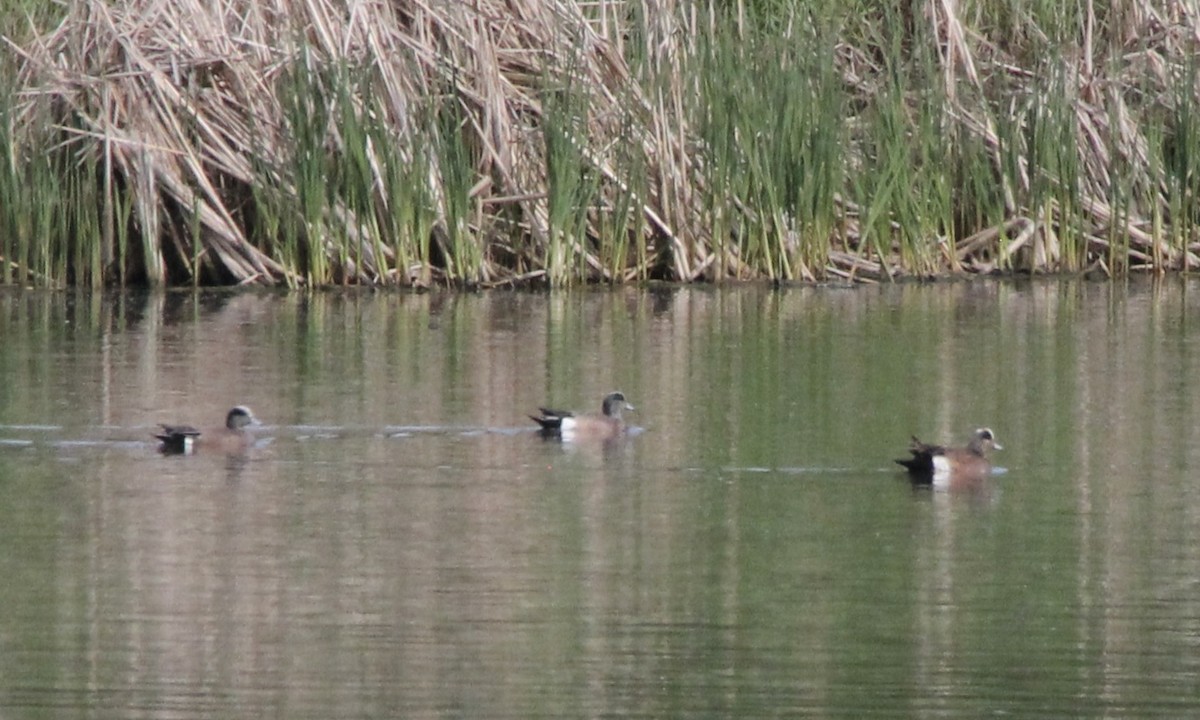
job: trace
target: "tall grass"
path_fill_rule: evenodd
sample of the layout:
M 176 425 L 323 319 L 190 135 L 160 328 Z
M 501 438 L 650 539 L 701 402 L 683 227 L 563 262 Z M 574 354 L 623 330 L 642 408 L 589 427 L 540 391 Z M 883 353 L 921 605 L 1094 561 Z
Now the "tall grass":
M 0 210 L 0 284 L 12 284 L 22 269 L 27 267 L 26 249 L 20 246 L 29 236 L 28 230 L 20 225 L 22 199 L 20 192 L 21 185 L 18 181 L 18 176 L 24 163 L 15 153 L 17 140 L 13 135 L 12 105 L 10 101 L 0 106 L 0 207 L 8 210 Z M 6 75 L 0 66 L 0 99 L 12 97 L 12 90 L 3 85 Z M 25 283 L 27 278 L 21 277 L 20 282 Z
M 473 222 L 478 226 L 482 221 L 476 210 L 473 193 L 477 177 L 473 149 L 470 144 L 473 137 L 470 114 L 466 112 L 456 94 L 446 92 L 441 94 L 436 105 L 430 111 L 435 125 L 429 135 L 433 150 L 435 216 L 439 219 L 433 234 L 440 257 L 444 275 L 448 281 L 473 285 L 485 279 L 483 268 L 484 255 L 482 246 L 472 234 L 471 226 Z
M 576 74 L 570 65 L 563 74 L 563 84 L 546 80 L 541 102 L 546 184 L 546 251 L 544 264 L 549 282 L 557 287 L 569 284 L 576 278 L 587 276 L 587 249 L 582 244 L 587 237 L 589 213 L 598 203 L 598 173 L 586 154 L 589 111 L 587 89 L 574 85 L 571 80 Z
M 0 282 L 53 285 L 221 283 L 428 285 L 569 284 L 651 280 L 871 280 L 965 272 L 1162 271 L 1197 266 L 1200 177 L 1197 52 L 1200 18 L 1181 0 L 1165 0 L 1154 7 L 1021 0 L 1003 3 L 871 2 L 634 4 L 455 2 L 369 4 L 349 14 L 331 5 L 233 2 L 218 5 L 80 2 L 56 6 L 12 5 L 4 12 L 11 52 L 0 58 L 0 218 Z

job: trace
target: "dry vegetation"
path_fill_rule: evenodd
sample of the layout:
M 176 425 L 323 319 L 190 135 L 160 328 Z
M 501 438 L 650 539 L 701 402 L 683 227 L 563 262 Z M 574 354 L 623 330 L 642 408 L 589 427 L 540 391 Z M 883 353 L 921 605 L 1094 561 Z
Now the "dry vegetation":
M 817 3 L 747 9 L 738 4 L 540 0 L 308 2 L 77 1 L 50 28 L 4 39 L 15 65 L 0 134 L 0 282 L 78 283 L 455 284 L 667 280 L 881 278 L 977 271 L 1185 270 L 1197 267 L 1200 169 L 1196 52 L 1200 15 L 1186 2 L 989 3 L 937 0 L 895 4 Z

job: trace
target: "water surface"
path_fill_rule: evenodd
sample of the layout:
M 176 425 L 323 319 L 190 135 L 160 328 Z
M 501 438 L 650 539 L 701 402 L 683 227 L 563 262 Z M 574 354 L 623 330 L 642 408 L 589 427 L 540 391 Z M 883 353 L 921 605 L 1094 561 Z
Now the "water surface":
M 1200 708 L 1200 284 L 1170 281 L 1115 284 L 977 282 L 849 288 L 627 290 L 565 294 L 231 293 L 103 296 L 0 291 L 0 574 L 0 707 L 7 717 L 754 717 L 1189 716 Z M 991 484 L 974 493 L 914 491 L 893 464 L 911 435 L 960 442 L 978 425 L 992 426 L 1004 446 Z M 525 415 L 543 404 L 591 409 L 612 388 L 629 396 L 641 434 L 609 445 L 566 445 L 539 439 Z M 233 404 L 248 403 L 265 422 L 258 446 L 244 456 L 161 457 L 150 437 L 158 422 L 218 423 Z

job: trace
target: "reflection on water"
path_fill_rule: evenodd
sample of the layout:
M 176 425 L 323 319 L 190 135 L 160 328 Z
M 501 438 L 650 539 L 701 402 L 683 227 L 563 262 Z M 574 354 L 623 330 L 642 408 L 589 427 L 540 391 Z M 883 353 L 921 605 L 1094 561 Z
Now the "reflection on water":
M 405 295 L 380 293 L 93 295 L 0 292 L 0 527 L 4 648 L 0 701 L 7 714 L 144 717 L 544 716 L 1015 715 L 1190 715 L 1200 708 L 1200 509 L 1197 287 L 1184 284 L 971 283 L 882 287 Z M 995 428 L 1006 448 L 994 457 L 1002 471 L 977 493 L 913 490 L 895 464 L 912 434 L 952 442 L 981 424 Z M 628 419 L 645 430 L 609 444 L 544 441 L 527 415 L 541 406 L 588 407 L 616 387 L 638 408 Z M 246 453 L 161 457 L 151 436 L 159 422 L 210 423 L 241 402 L 264 420 L 260 441 Z

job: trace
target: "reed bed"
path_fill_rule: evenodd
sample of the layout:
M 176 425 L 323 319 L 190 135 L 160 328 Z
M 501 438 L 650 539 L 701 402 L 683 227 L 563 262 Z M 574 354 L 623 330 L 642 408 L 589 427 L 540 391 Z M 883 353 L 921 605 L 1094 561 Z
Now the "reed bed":
M 76 1 L 49 10 L 8 10 L 0 80 L 0 282 L 48 285 L 213 284 L 480 286 L 527 283 L 563 286 L 588 282 L 882 279 L 967 273 L 1187 271 L 1198 266 L 1200 165 L 1197 59 L 1200 16 L 1185 0 L 1086 2 L 932 0 L 888 3 L 849 1 L 726 3 L 529 0 L 308 2 Z

